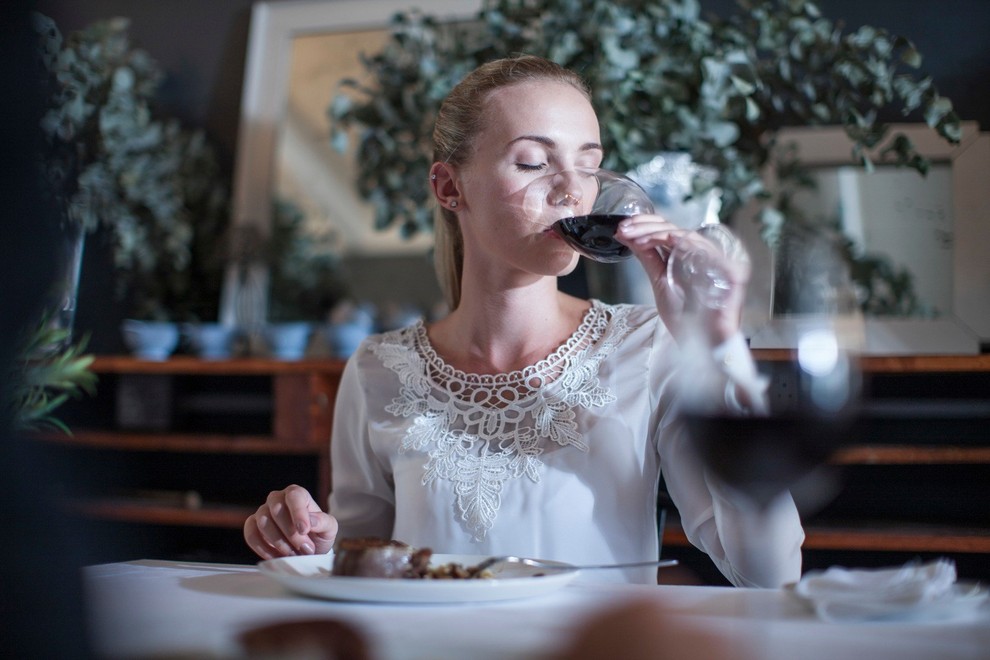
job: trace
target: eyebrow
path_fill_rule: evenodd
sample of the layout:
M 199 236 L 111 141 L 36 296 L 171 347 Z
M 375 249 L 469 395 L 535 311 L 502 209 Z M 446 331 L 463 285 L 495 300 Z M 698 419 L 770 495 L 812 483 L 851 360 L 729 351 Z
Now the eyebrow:
M 557 145 L 555 141 L 547 137 L 538 135 L 522 135 L 510 141 L 509 145 L 522 141 L 534 141 L 550 148 L 556 148 Z M 582 145 L 578 151 L 587 151 L 594 150 L 603 151 L 602 145 L 596 142 L 589 142 Z

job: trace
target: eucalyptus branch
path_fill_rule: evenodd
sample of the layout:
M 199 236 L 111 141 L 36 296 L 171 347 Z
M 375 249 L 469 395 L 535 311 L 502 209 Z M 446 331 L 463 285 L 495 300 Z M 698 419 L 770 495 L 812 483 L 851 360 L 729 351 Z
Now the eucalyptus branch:
M 35 23 L 39 41 L 39 75 L 47 84 L 48 107 L 41 124 L 47 143 L 40 169 L 65 223 L 90 233 L 98 232 L 110 241 L 116 274 L 116 297 L 130 305 L 129 314 L 143 318 L 196 320 L 215 316 L 223 269 L 216 246 L 227 220 L 228 194 L 214 150 L 202 131 L 187 130 L 174 119 L 159 116 L 154 99 L 166 74 L 148 53 L 131 43 L 128 19 L 116 18 L 96 22 L 63 38 L 52 19 L 36 14 Z
M 947 141 L 958 141 L 961 127 L 950 103 L 920 69 L 922 58 L 908 39 L 866 25 L 848 33 L 841 24 L 823 17 L 816 4 L 807 0 L 738 0 L 739 11 L 729 17 L 703 17 L 699 0 L 488 0 L 470 24 L 444 24 L 416 12 L 400 14 L 393 21 L 391 38 L 381 52 L 362 55 L 369 81 L 342 81 L 330 107 L 332 143 L 341 151 L 357 132 L 357 190 L 375 205 L 377 228 L 399 226 L 406 235 L 433 229 L 426 185 L 433 118 L 444 95 L 470 70 L 490 59 L 522 52 L 544 56 L 582 74 L 591 85 L 606 147 L 605 167 L 630 170 L 662 151 L 687 151 L 695 161 L 717 169 L 725 216 L 753 198 L 769 198 L 762 178 L 772 152 L 774 134 L 785 125 L 843 125 L 862 164 L 873 166 L 866 153 L 887 136 L 886 115 L 919 116 Z M 927 164 L 905 137 L 884 154 L 891 162 L 925 172 Z

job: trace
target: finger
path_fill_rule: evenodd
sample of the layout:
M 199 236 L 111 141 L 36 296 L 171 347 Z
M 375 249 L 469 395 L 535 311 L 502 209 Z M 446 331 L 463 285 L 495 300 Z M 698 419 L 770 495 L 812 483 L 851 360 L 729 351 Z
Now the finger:
M 678 228 L 674 228 L 668 223 L 652 223 L 648 224 L 632 225 L 616 232 L 616 239 L 631 249 L 637 252 L 646 253 L 651 250 L 660 252 L 664 259 L 684 237 L 687 232 Z
M 310 513 L 322 511 L 307 490 L 297 485 L 292 485 L 284 489 L 284 503 L 289 519 L 290 528 L 286 530 L 286 535 L 296 534 L 307 535 L 310 531 Z
M 338 531 L 338 524 L 335 518 L 322 512 L 310 513 L 310 538 L 314 544 L 314 549 L 316 553 L 323 554 L 329 551 L 332 546 Z
M 653 234 L 679 233 L 683 230 L 657 216 L 635 216 L 622 221 L 617 228 L 617 235 L 632 240 L 646 235 Z
M 277 556 L 273 548 L 265 541 L 260 532 L 254 514 L 245 521 L 243 532 L 245 540 L 250 549 L 263 559 L 272 559 Z
M 279 515 L 267 504 L 261 507 L 254 515 L 255 524 L 263 542 L 278 556 L 291 556 L 299 553 L 308 554 L 302 547 L 303 542 L 309 539 L 305 536 L 293 536 L 292 532 L 285 533 L 286 522 L 279 523 Z M 280 506 L 282 519 L 287 519 L 284 506 Z
M 308 502 L 317 508 L 306 490 L 296 486 L 284 490 L 271 492 L 265 506 L 256 514 L 259 529 L 267 542 L 280 552 L 287 554 L 313 554 L 314 547 L 308 536 L 309 522 Z M 300 527 L 306 531 L 300 532 Z

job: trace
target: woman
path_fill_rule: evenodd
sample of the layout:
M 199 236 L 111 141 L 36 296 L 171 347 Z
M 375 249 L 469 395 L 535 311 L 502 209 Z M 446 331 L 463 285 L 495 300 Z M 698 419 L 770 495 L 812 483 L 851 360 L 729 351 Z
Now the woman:
M 682 345 L 691 337 L 702 339 L 728 405 L 741 409 L 761 405 L 764 387 L 738 329 L 745 282 L 741 280 L 725 308 L 691 316 L 704 332 L 688 333 L 682 301 L 668 289 L 660 247 L 669 247 L 684 234 L 658 216 L 644 215 L 624 221 L 616 236 L 633 250 L 653 282 L 657 307 L 602 304 L 569 296 L 557 290 L 557 278 L 574 270 L 579 256 L 548 228 L 558 217 L 588 213 L 593 196 L 578 173 L 598 167 L 603 158 L 598 121 L 585 86 L 576 75 L 546 60 L 528 56 L 490 62 L 472 73 L 453 90 L 438 114 L 430 180 L 440 211 L 436 229 L 438 274 L 453 311 L 442 320 L 368 338 L 346 367 L 337 399 L 331 450 L 333 486 L 329 515 L 298 485 L 274 492 L 245 525 L 246 542 L 262 557 L 329 552 L 335 537 L 372 536 L 395 538 L 442 553 L 527 555 L 582 564 L 649 560 L 657 556 L 656 496 L 660 468 L 690 541 L 706 552 L 734 585 L 775 586 L 800 578 L 801 522 L 789 495 L 765 509 L 755 509 L 710 480 L 692 452 L 678 415 L 675 379 Z M 655 570 L 598 572 L 602 578 L 656 583 Z

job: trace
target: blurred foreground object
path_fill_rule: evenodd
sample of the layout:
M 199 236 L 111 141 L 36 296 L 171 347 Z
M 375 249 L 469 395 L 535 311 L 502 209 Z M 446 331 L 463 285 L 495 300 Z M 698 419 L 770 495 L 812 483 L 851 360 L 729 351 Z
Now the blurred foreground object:
M 755 660 L 756 656 L 735 640 L 731 642 L 715 632 L 701 628 L 654 600 L 644 599 L 609 608 L 587 619 L 580 624 L 571 643 L 552 660 L 611 660 L 618 658 L 625 660 Z
M 804 266 L 789 290 L 803 302 L 802 314 L 793 316 L 796 352 L 785 373 L 790 389 L 790 398 L 772 400 L 767 415 L 743 416 L 710 404 L 718 399 L 719 392 L 705 391 L 706 383 L 721 383 L 717 377 L 701 378 L 695 366 L 685 380 L 686 420 L 695 446 L 709 470 L 727 485 L 754 499 L 758 505 L 767 505 L 776 495 L 801 483 L 811 502 L 817 505 L 829 497 L 830 482 L 819 479 L 820 469 L 840 446 L 853 441 L 850 433 L 859 410 L 862 384 L 860 354 L 863 344 L 863 321 L 847 266 L 828 241 L 809 242 L 798 260 Z M 685 353 L 691 365 L 706 364 L 699 356 Z

